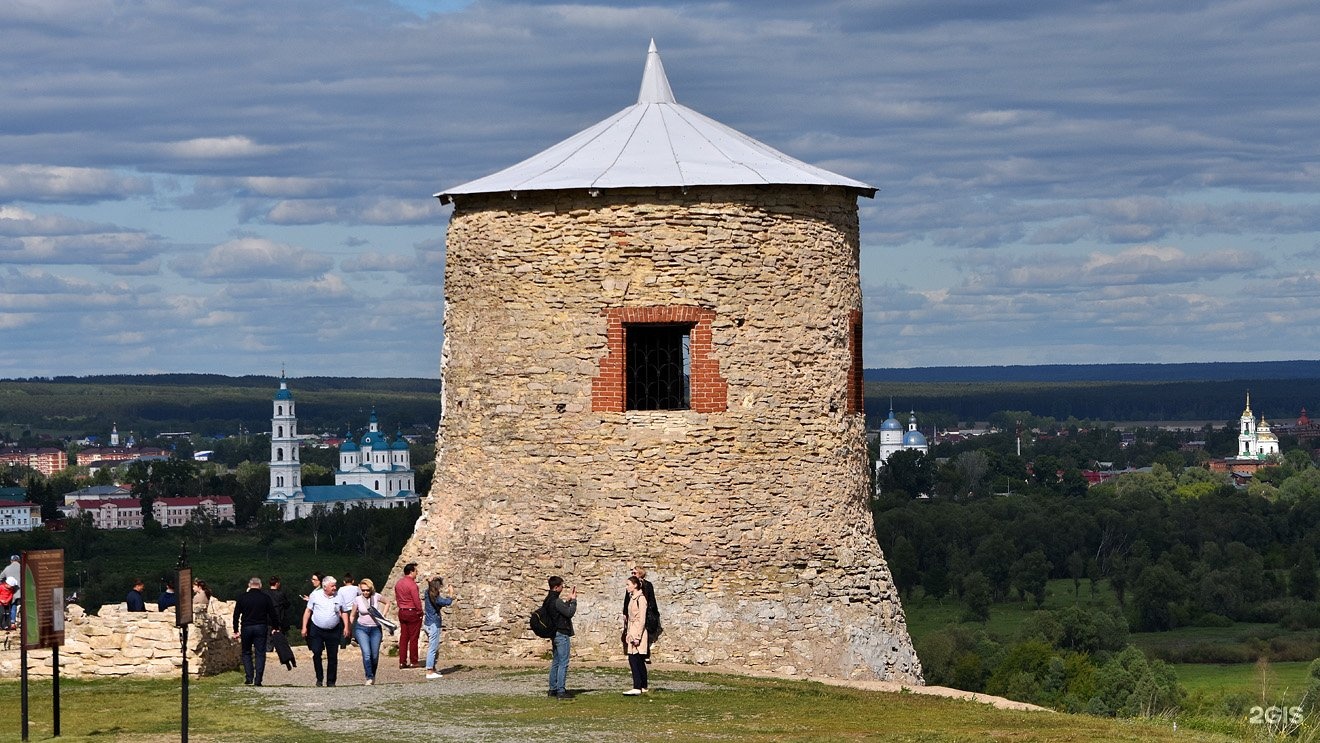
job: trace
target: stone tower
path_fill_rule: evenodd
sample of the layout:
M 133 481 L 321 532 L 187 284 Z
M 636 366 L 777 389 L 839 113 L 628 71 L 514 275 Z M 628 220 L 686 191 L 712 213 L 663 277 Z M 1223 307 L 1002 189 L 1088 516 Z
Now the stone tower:
M 409 561 L 455 585 L 460 598 L 445 624 L 445 654 L 475 658 L 539 658 L 547 646 L 528 631 L 527 616 L 545 595 L 547 575 L 560 575 L 580 590 L 573 655 L 586 660 L 621 659 L 619 614 L 629 565 L 648 567 L 666 628 L 655 650 L 658 659 L 809 675 L 923 682 L 897 593 L 876 540 L 867 504 L 867 459 L 862 405 L 858 198 L 875 194 L 868 185 L 797 161 L 676 103 L 652 43 L 637 104 L 520 164 L 437 195 L 456 206 L 448 229 L 442 414 L 434 483 L 417 527 L 391 578 Z

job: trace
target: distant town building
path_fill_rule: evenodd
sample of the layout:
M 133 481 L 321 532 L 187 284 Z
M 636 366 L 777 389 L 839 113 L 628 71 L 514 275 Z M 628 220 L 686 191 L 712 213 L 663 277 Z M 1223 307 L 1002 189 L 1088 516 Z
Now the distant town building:
M 86 513 L 91 513 L 93 526 L 100 529 L 141 529 L 144 525 L 140 499 L 128 497 L 98 499 L 77 499 L 59 509 L 67 518 L 77 518 Z M 163 526 L 176 527 L 186 525 L 198 509 L 208 509 L 216 520 L 222 522 L 236 520 L 233 499 L 227 496 L 201 496 L 197 497 L 164 497 L 153 499 L 152 510 L 154 519 Z
M 335 486 L 303 486 L 298 451 L 297 419 L 293 397 L 283 373 L 273 403 L 270 473 L 270 488 L 266 502 L 280 507 L 284 521 L 307 517 L 317 505 L 327 508 L 359 506 L 377 508 L 401 507 L 419 502 L 420 498 L 415 492 L 415 471 L 411 468 L 408 442 L 400 434 L 393 443 L 381 433 L 375 410 L 371 413 L 368 432 L 356 443 L 351 433 L 346 433 L 339 451 L 339 467 L 335 473 Z
M 879 433 L 877 462 L 882 463 L 888 460 L 890 456 L 896 452 L 904 450 L 912 450 L 926 453 L 929 447 L 925 436 L 918 430 L 915 412 L 911 410 L 908 424 L 906 430 L 896 417 L 891 405 L 887 419 L 882 422 Z
M 77 452 L 77 464 L 87 466 L 102 462 L 109 463 L 131 462 L 145 457 L 168 458 L 170 454 L 168 450 L 157 447 L 122 447 L 114 445 L 106 447 L 88 447 Z M 112 435 L 112 442 L 117 437 Z
M 27 466 L 49 477 L 68 467 L 68 456 L 64 450 L 52 447 L 29 448 L 5 447 L 0 449 L 0 465 L 10 465 Z
M 62 498 L 65 505 L 71 505 L 79 501 L 95 501 L 131 497 L 131 488 L 120 485 L 100 485 L 89 487 L 63 494 Z
M 15 532 L 30 531 L 42 525 L 40 505 L 25 501 L 0 500 L 0 532 Z

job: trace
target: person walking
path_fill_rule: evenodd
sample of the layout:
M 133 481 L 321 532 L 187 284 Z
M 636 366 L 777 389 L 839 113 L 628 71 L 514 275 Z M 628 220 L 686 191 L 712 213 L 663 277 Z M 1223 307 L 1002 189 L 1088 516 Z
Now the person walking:
M 418 652 L 418 642 L 424 615 L 418 586 L 414 577 L 417 567 L 416 562 L 410 562 L 403 567 L 403 576 L 396 582 L 394 593 L 400 627 L 399 656 L 399 668 L 417 668 L 419 659 Z
M 274 604 L 269 595 L 263 591 L 261 578 L 253 576 L 248 583 L 248 590 L 236 600 L 232 622 L 234 639 L 241 639 L 241 657 L 245 675 L 245 685 L 261 686 L 264 674 L 267 639 L 273 626 L 278 622 Z
M 21 601 L 21 556 L 17 554 L 12 554 L 8 565 L 0 573 L 0 581 L 8 582 L 13 591 L 12 599 L 7 611 L 6 626 L 12 628 L 16 627 Z
M 125 603 L 127 612 L 145 612 L 147 611 L 144 597 L 142 593 L 145 585 L 143 580 L 135 578 L 132 589 L 126 595 Z
M 337 655 L 342 641 L 350 636 L 348 620 L 337 597 L 337 581 L 332 575 L 321 578 L 320 589 L 309 594 L 302 620 L 301 630 L 313 655 L 313 666 L 316 678 L 316 686 L 335 687 L 337 674 Z M 323 673 L 322 652 L 326 659 Z
M 289 597 L 282 589 L 282 582 L 280 576 L 270 576 L 266 593 L 271 597 L 275 610 L 275 621 L 272 626 L 272 631 L 278 631 L 286 635 L 289 628 L 291 603 Z
M 308 594 L 300 595 L 301 600 L 305 602 L 307 601 L 312 593 L 321 589 L 322 574 L 318 572 L 313 572 L 309 579 L 312 586 L 311 592 Z
M 8 576 L 0 580 L 0 630 L 7 631 L 11 629 L 10 616 L 11 608 L 14 601 L 14 592 L 17 586 L 17 580 Z
M 648 603 L 642 588 L 641 578 L 630 576 L 627 581 L 627 592 L 629 596 L 629 603 L 623 632 L 625 651 L 627 653 L 632 677 L 633 689 L 624 692 L 625 695 L 636 696 L 648 691 L 646 660 L 649 644 L 646 622 Z
M 428 637 L 428 649 L 425 667 L 428 680 L 441 679 L 442 675 L 436 666 L 439 645 L 441 638 L 441 608 L 451 605 L 455 597 L 452 593 L 448 596 L 444 595 L 443 590 L 444 580 L 440 577 L 432 577 L 428 583 L 428 588 L 424 596 L 424 624 Z
M 178 598 L 172 581 L 167 579 L 162 582 L 164 588 L 159 595 L 157 603 L 158 611 L 163 612 L 172 607 L 176 606 L 178 602 Z
M 193 608 L 195 620 L 199 620 L 204 617 L 209 613 L 209 607 L 212 594 L 206 582 L 201 579 L 195 579 L 193 589 Z
M 379 655 L 382 636 L 382 628 L 372 613 L 373 608 L 382 615 L 389 604 L 375 592 L 373 581 L 365 577 L 359 583 L 357 596 L 354 596 L 350 619 L 354 627 L 354 635 L 361 651 L 366 685 L 373 685 L 379 661 Z
M 548 581 L 549 591 L 543 602 L 543 608 L 546 614 L 552 618 L 556 630 L 552 642 L 552 659 L 549 675 L 549 688 L 548 695 L 563 700 L 571 699 L 565 687 L 573 629 L 572 619 L 577 609 L 577 593 L 574 587 L 565 588 L 563 579 L 558 576 L 549 576 Z

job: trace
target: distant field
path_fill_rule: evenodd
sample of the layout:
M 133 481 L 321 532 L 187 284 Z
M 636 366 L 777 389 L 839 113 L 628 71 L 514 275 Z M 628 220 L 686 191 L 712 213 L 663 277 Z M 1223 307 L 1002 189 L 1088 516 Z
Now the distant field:
M 1300 698 L 1306 688 L 1306 679 L 1310 662 L 1280 662 L 1260 665 L 1254 664 L 1173 664 L 1178 679 L 1188 691 L 1215 694 L 1239 693 L 1261 695 L 1271 700 L 1280 696 Z

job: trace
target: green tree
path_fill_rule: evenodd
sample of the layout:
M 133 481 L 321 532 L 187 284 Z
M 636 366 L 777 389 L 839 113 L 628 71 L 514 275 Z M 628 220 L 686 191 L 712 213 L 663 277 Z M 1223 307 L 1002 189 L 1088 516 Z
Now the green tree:
M 1313 550 L 1304 545 L 1299 550 L 1298 559 L 1290 572 L 1289 579 L 1289 591 L 1294 596 L 1309 601 L 1315 600 L 1320 583 L 1317 579 L 1317 562 Z
M 243 462 L 238 467 L 236 471 L 238 490 L 234 493 L 236 526 L 244 526 L 251 522 L 269 494 L 270 476 L 269 465 L 265 463 Z
M 975 571 L 965 577 L 963 583 L 963 599 L 965 606 L 963 621 L 986 622 L 989 618 L 989 611 L 991 604 L 991 587 L 990 582 L 980 571 Z
M 1172 629 L 1180 624 L 1185 617 L 1182 605 L 1187 593 L 1187 578 L 1164 564 L 1156 564 L 1145 568 L 1132 586 L 1132 602 L 1137 628 L 1143 631 L 1158 631 Z
M 911 498 L 930 492 L 933 484 L 933 474 L 931 461 L 923 451 L 905 449 L 892 453 L 880 469 L 879 478 L 881 492 L 888 493 L 895 491 L 904 493 Z
M 1087 711 L 1096 714 L 1124 717 L 1151 717 L 1176 709 L 1186 695 L 1172 671 L 1163 661 L 1148 662 L 1137 648 L 1129 646 L 1102 665 L 1096 675 L 1096 693 L 1087 704 Z
M 1081 579 L 1086 576 L 1086 561 L 1080 552 L 1074 551 L 1069 556 L 1067 560 L 1067 567 L 1068 573 L 1074 584 L 1074 595 L 1075 599 L 1079 597 Z
M 902 595 L 908 595 L 913 587 L 917 585 L 919 578 L 917 553 L 911 542 L 904 535 L 899 535 L 896 539 L 893 546 L 885 556 L 894 579 L 895 584 Z
M 1037 608 L 1044 604 L 1045 592 L 1052 566 L 1042 551 L 1034 550 L 1015 561 L 1011 567 L 1012 583 L 1025 600 L 1027 594 L 1033 598 Z

